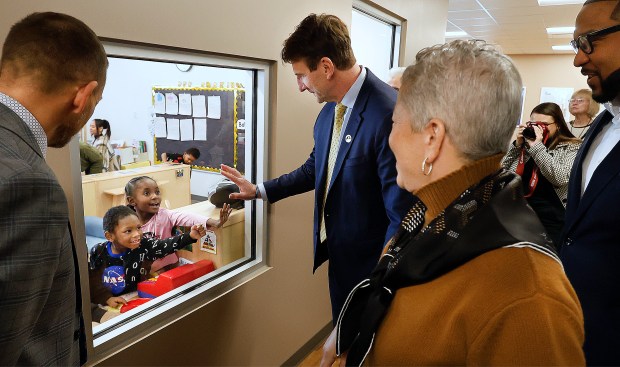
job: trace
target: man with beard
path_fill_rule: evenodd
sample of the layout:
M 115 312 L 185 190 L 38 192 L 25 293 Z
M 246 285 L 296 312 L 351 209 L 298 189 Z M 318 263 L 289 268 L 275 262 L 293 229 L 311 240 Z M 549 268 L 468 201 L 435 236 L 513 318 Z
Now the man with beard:
M 587 365 L 620 365 L 620 267 L 618 263 L 620 256 L 620 238 L 616 229 L 620 215 L 620 6 L 618 0 L 587 0 L 576 18 L 575 40 L 571 42 L 576 52 L 574 65 L 581 68 L 581 73 L 587 77 L 587 82 L 593 92 L 593 99 L 604 104 L 606 110 L 596 118 L 577 156 L 571 172 L 561 253 L 566 273 L 580 300 L 584 315 L 585 329 L 584 349 Z
M 50 365 L 75 366 L 86 362 L 86 352 L 81 305 L 80 285 L 75 250 L 72 245 L 66 197 L 54 174 L 45 161 L 47 147 L 61 147 L 66 145 L 88 120 L 101 97 L 105 82 L 108 63 L 104 48 L 93 31 L 82 22 L 68 15 L 46 12 L 29 15 L 11 27 L 3 46 L 0 62 L 0 365 Z

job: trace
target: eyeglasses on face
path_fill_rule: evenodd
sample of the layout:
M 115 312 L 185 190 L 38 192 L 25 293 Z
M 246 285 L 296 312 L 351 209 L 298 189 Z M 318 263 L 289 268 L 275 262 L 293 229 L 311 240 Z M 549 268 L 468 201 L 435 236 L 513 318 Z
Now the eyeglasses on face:
M 571 40 L 570 44 L 576 54 L 580 49 L 586 54 L 591 54 L 593 51 L 593 47 L 592 42 L 598 38 L 607 35 L 620 31 L 620 24 L 616 25 L 599 30 L 591 32 L 578 36 L 577 39 Z
M 529 121 L 528 120 L 527 125 L 544 125 L 549 126 L 555 124 L 555 122 L 551 122 L 535 121 Z
M 569 103 L 576 103 L 580 104 L 585 102 L 585 99 L 581 98 L 574 98 L 576 99 L 571 99 L 570 98 Z

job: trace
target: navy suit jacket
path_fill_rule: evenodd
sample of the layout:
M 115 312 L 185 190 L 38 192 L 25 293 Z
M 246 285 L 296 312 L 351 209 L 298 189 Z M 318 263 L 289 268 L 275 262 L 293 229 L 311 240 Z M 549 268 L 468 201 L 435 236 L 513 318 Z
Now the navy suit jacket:
M 620 143 L 616 145 L 596 169 L 582 197 L 581 195 L 582 165 L 587 153 L 592 147 L 592 143 L 603 127 L 612 120 L 612 115 L 607 110 L 596 118 L 578 153 L 571 172 L 565 222 L 561 252 L 561 257 L 567 275 L 577 293 L 584 313 L 585 331 L 585 340 L 584 349 L 587 365 L 620 365 L 620 233 L 616 227 L 620 224 Z
M 335 102 L 326 103 L 316 121 L 314 129 L 314 149 L 305 163 L 290 173 L 264 183 L 269 202 L 274 202 L 293 195 L 315 190 L 314 220 L 314 270 L 329 258 L 330 262 L 330 275 L 345 279 L 347 285 L 342 288 L 351 288 L 369 274 L 377 263 L 384 245 L 395 232 L 406 212 L 412 205 L 412 194 L 400 189 L 396 184 L 395 158 L 388 144 L 388 138 L 391 131 L 392 115 L 396 99 L 396 91 L 367 70 L 367 75 L 356 100 L 343 135 L 350 138 L 343 139 L 336 160 L 325 204 L 325 211 L 328 251 L 319 250 L 320 210 L 323 204 L 327 166 L 335 107 Z M 342 289 L 347 294 L 351 289 Z

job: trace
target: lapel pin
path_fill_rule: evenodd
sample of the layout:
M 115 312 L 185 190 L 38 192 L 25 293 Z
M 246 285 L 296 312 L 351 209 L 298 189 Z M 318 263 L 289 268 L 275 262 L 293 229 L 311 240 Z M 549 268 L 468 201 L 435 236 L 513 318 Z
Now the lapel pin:
M 346 135 L 345 137 L 345 141 L 348 143 L 349 143 L 353 140 L 352 139 L 351 135 Z

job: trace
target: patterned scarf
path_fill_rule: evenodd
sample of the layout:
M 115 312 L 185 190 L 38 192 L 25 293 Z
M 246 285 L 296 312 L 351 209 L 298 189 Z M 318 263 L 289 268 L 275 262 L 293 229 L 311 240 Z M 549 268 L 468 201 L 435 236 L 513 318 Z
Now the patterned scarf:
M 370 351 L 376 332 L 389 308 L 396 291 L 400 288 L 426 283 L 443 275 L 478 256 L 495 249 L 511 246 L 530 247 L 559 260 L 552 244 L 536 215 L 523 198 L 522 185 L 516 174 L 500 170 L 466 190 L 430 223 L 427 227 L 423 228 L 426 206 L 418 199 L 403 220 L 400 228 L 389 244 L 388 250 L 369 277 L 355 287 L 349 295 L 337 321 L 337 355 L 348 350 L 347 365 L 361 365 Z

